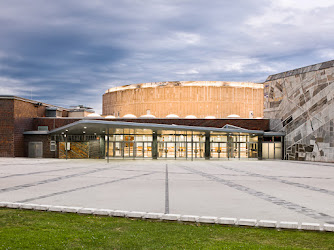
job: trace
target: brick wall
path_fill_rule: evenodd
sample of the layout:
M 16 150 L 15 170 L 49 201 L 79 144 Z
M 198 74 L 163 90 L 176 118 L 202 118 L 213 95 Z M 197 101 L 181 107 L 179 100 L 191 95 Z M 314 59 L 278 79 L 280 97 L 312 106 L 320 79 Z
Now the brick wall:
M 38 117 L 45 116 L 45 106 L 39 106 L 32 103 L 19 100 L 14 100 L 14 157 L 23 157 L 28 155 L 25 154 L 25 150 L 24 137 L 23 132 L 33 130 L 33 118 Z
M 50 130 L 61 127 L 74 122 L 81 120 L 81 118 L 75 118 L 71 119 L 65 118 L 34 118 L 33 121 L 33 129 L 31 130 L 38 130 L 38 126 L 48 126 L 49 131 Z
M 13 114 L 14 106 L 14 100 L 12 99 L 0 99 L 0 157 L 14 157 L 14 112 Z
M 28 156 L 28 150 L 29 142 L 42 142 L 43 144 L 43 158 L 56 158 L 58 157 L 58 153 L 59 145 L 57 145 L 57 150 L 55 151 L 50 151 L 50 145 L 51 137 L 48 135 L 25 135 L 24 138 L 24 155 L 27 156 Z

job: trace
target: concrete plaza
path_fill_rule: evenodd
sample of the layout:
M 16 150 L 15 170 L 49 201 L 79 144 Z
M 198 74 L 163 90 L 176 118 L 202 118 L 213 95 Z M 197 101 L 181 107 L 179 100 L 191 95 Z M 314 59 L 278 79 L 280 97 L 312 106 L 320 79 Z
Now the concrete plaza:
M 253 219 L 306 222 L 329 223 L 334 224 L 334 164 L 327 163 L 280 161 L 228 161 L 144 160 L 112 160 L 108 163 L 104 160 L 70 160 L 48 159 L 10 158 L 0 158 L 0 201 L 19 202 L 52 205 L 74 206 L 92 208 L 102 208 L 120 210 L 164 213 L 169 206 L 169 213 L 205 216 L 229 217 Z M 166 164 L 168 168 L 168 184 L 169 202 L 166 204 Z

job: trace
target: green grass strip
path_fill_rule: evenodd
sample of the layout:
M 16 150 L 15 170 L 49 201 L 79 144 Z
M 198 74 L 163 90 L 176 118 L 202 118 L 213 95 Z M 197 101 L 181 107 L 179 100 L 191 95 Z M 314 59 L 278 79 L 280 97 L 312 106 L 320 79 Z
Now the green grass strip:
M 81 248 L 88 249 L 334 249 L 334 233 L 324 232 L 312 232 L 254 228 L 246 228 L 216 225 L 188 224 L 177 222 L 168 222 L 141 220 L 135 220 L 124 218 L 118 218 L 88 215 L 70 214 L 0 208 L 0 249 L 77 249 Z

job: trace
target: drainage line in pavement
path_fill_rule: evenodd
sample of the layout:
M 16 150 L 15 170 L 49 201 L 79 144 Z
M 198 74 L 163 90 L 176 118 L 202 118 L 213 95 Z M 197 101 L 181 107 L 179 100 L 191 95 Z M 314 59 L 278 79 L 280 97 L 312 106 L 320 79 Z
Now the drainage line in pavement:
M 40 196 L 26 199 L 25 200 L 17 201 L 19 203 L 23 203 L 30 202 L 36 200 L 44 199 L 45 198 L 49 198 L 54 196 L 61 195 L 73 192 L 80 191 L 84 190 L 101 186 L 119 182 L 124 181 L 132 180 L 133 179 L 150 175 L 154 174 L 154 172 L 150 172 L 152 173 L 147 173 L 133 176 L 127 177 L 122 178 L 109 181 L 90 185 L 76 188 L 62 191 L 57 192 Z
M 166 163 L 165 178 L 165 214 L 169 214 L 169 193 L 168 178 L 168 166 Z
M 242 185 L 229 180 L 224 179 L 212 174 L 202 171 L 197 170 L 189 167 L 178 165 L 180 167 L 193 173 L 201 176 L 208 179 L 218 182 L 224 185 L 237 190 L 256 197 L 263 200 L 270 202 L 274 204 L 304 215 L 314 219 L 321 220 L 325 222 L 330 224 L 334 224 L 334 218 L 330 215 L 320 212 L 314 210 L 297 204 L 265 193 Z

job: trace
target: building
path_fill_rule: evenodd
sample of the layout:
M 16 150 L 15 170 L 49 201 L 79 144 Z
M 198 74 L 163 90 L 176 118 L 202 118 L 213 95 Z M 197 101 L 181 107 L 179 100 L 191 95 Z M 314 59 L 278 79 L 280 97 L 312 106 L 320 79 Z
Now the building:
M 167 117 L 176 118 L 203 118 L 207 117 L 222 118 L 236 117 L 249 118 L 263 117 L 263 84 L 239 82 L 209 81 L 175 81 L 171 82 L 162 82 L 135 84 L 111 88 L 107 90 L 103 96 L 103 116 L 112 115 L 116 117 L 152 117 L 163 118 Z
M 281 159 L 334 162 L 334 60 L 269 76 L 264 84 L 220 82 L 173 82 L 138 84 L 109 89 L 103 96 L 103 116 L 96 115 L 83 107 L 73 110 L 13 96 L 0 96 L 0 156 L 5 157 L 28 156 L 33 157 L 74 158 L 175 158 L 193 159 L 197 158 L 210 159 Z M 254 117 L 261 116 L 264 103 L 263 118 L 255 119 Z
M 295 160 L 334 162 L 334 60 L 325 62 L 281 73 L 269 76 L 264 84 L 264 117 L 271 120 L 270 129 L 274 131 L 281 131 L 286 134 L 285 141 L 285 146 L 284 159 Z
M 225 119 L 195 119 L 173 118 L 111 118 L 89 116 L 85 117 L 73 117 L 69 115 L 71 111 L 67 109 L 13 96 L 0 96 L 0 103 L 0 146 L 0 156 L 5 157 L 17 157 L 21 156 L 38 157 L 63 158 L 143 158 L 162 159 L 166 158 L 179 159 L 248 159 L 281 158 L 284 133 L 279 132 L 269 132 L 269 119 L 237 119 L 233 118 Z
M 21 157 L 28 156 L 28 148 L 26 144 L 27 137 L 23 135 L 25 131 L 40 131 L 38 133 L 45 133 L 48 131 L 53 129 L 81 119 L 85 116 L 92 113 L 90 112 L 85 113 L 85 109 L 69 109 L 36 101 L 14 96 L 0 96 L 0 157 Z M 52 123 L 46 125 L 38 120 L 39 118 L 52 119 Z M 43 146 L 48 148 L 48 143 Z M 77 118 L 70 119 L 74 116 Z

